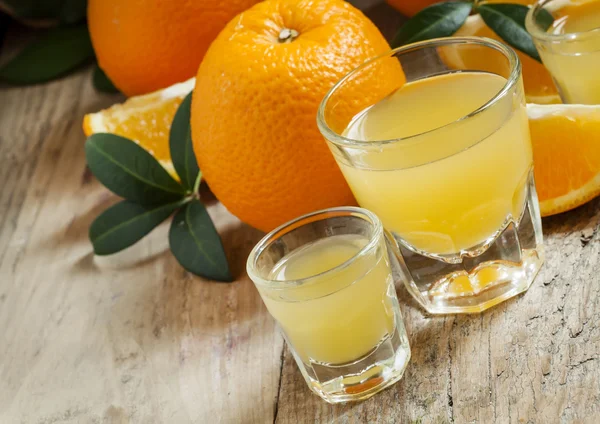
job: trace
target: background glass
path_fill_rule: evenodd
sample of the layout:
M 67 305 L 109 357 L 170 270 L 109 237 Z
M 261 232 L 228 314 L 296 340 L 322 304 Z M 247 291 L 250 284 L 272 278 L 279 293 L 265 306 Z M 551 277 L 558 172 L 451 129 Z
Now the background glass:
M 323 100 L 318 113 L 318 124 L 360 205 L 376 213 L 398 242 L 396 252 L 403 266 L 406 286 L 421 305 L 431 313 L 479 312 L 526 290 L 539 270 L 543 260 L 541 223 L 533 176 L 533 162 L 519 61 L 513 50 L 496 41 L 474 37 L 457 37 L 426 41 L 400 48 L 370 61 L 353 71 L 336 84 Z M 455 72 L 487 72 L 506 78 L 504 86 L 487 99 L 485 104 L 449 124 L 401 139 L 367 141 L 348 138 L 342 135 L 354 116 L 391 95 L 405 82 L 398 68 L 403 70 L 408 83 Z M 358 82 L 380 77 L 382 69 L 394 69 L 395 83 L 381 82 L 368 99 L 355 97 L 352 103 L 345 102 Z M 422 120 L 427 120 L 430 114 L 457 107 L 466 91 L 451 98 L 440 98 L 423 106 Z M 491 60 L 476 69 L 466 67 L 461 59 L 463 55 L 485 54 Z
M 400 379 L 410 358 L 410 350 L 394 286 L 383 228 L 378 218 L 370 212 L 359 208 L 348 207 L 330 209 L 303 216 L 271 232 L 257 244 L 248 258 L 247 269 L 270 313 L 277 321 L 300 369 L 310 388 L 325 400 L 332 403 L 366 399 Z M 344 263 L 337 262 L 328 267 L 327 256 L 347 249 L 349 241 L 355 249 Z M 278 279 L 282 264 L 286 264 L 286 271 L 305 273 L 302 279 Z M 318 246 L 328 246 L 328 252 L 313 250 Z M 306 274 L 307 270 L 317 270 L 315 274 Z
M 535 4 L 530 10 L 526 18 L 526 28 L 531 35 L 544 64 L 550 72 L 559 91 L 562 100 L 566 103 L 589 104 L 600 104 L 600 1 L 589 1 L 542 0 Z M 545 18 L 549 13 L 555 21 L 549 29 L 546 23 L 550 21 Z

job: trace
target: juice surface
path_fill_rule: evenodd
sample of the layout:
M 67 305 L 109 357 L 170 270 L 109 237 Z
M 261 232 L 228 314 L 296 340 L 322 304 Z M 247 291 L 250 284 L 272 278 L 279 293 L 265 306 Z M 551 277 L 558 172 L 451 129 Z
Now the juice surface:
M 567 103 L 596 104 L 600 103 L 600 77 L 597 70 L 600 66 L 600 32 L 593 36 L 584 38 L 580 41 L 566 42 L 551 45 L 549 49 L 541 49 L 541 55 L 544 62 L 559 85 L 561 96 Z M 580 1 L 572 0 L 554 12 L 555 20 L 548 32 L 554 34 L 568 34 L 585 32 L 600 28 L 600 1 L 596 0 Z
M 390 267 L 387 256 L 378 249 L 372 249 L 371 253 L 361 256 L 341 271 L 326 274 L 305 285 L 278 290 L 259 287 L 267 308 L 279 323 L 302 360 L 307 363 L 311 361 L 333 364 L 341 364 L 358 359 L 376 346 L 383 338 L 394 331 L 394 312 L 392 300 L 388 295 L 388 290 L 394 290 Z M 277 263 L 268 278 L 292 281 L 319 274 L 343 263 L 357 254 L 367 243 L 367 239 L 357 235 L 339 235 L 323 239 L 293 251 Z
M 486 110 L 471 117 L 463 118 L 490 101 L 506 85 L 506 79 L 497 75 L 480 72 L 463 72 L 436 76 L 408 83 L 386 98 L 355 116 L 344 132 L 343 136 L 362 141 L 375 141 L 418 136 L 367 150 L 353 159 L 353 163 L 337 158 L 342 170 L 360 205 L 376 213 L 386 227 L 417 249 L 432 254 L 453 254 L 476 246 L 495 234 L 509 218 L 519 219 L 526 197 L 526 184 L 532 165 L 532 152 L 525 107 L 515 94 L 509 94 Z

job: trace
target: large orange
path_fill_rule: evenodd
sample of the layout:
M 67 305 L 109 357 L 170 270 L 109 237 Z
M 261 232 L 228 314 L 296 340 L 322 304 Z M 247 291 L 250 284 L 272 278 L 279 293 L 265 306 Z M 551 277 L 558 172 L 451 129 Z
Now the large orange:
M 256 228 L 267 231 L 299 215 L 322 208 L 356 203 L 353 196 L 316 126 L 316 114 L 320 101 L 337 80 L 370 57 L 388 50 L 389 46 L 378 30 L 359 10 L 342 0 L 267 0 L 242 13 L 231 21 L 212 44 L 198 70 L 192 105 L 192 135 L 196 155 L 204 177 L 217 198 L 237 217 Z M 356 81 L 357 89 L 352 97 L 339 101 L 364 102 L 390 88 L 390 80 L 395 84 L 403 77 L 396 61 L 395 66 L 367 81 Z
M 188 79 L 194 75 L 207 49 L 212 41 L 231 18 L 260 0 L 88 0 L 88 23 L 93 44 L 100 66 L 120 90 L 128 96 L 148 93 Z

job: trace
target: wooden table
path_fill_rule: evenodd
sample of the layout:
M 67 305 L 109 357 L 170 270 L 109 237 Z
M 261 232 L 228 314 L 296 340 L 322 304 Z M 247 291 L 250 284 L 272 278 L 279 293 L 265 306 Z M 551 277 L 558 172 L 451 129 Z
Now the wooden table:
M 544 269 L 526 294 L 476 316 L 427 317 L 399 286 L 412 351 L 412 360 L 401 382 L 364 403 L 332 407 L 310 393 L 245 270 L 246 256 L 262 234 L 240 223 L 215 201 L 208 209 L 219 229 L 237 281 L 231 285 L 207 282 L 183 272 L 167 249 L 166 227 L 161 227 L 137 245 L 111 258 L 95 258 L 86 235 L 91 221 L 114 199 L 86 170 L 81 125 L 83 115 L 110 105 L 121 97 L 97 94 L 91 86 L 89 69 L 48 84 L 22 88 L 0 87 L 0 376 L 0 423 L 308 423 L 319 422 L 452 423 L 600 423 L 600 199 L 573 211 L 544 221 L 547 257 Z M 401 18 L 383 5 L 368 10 L 389 36 Z

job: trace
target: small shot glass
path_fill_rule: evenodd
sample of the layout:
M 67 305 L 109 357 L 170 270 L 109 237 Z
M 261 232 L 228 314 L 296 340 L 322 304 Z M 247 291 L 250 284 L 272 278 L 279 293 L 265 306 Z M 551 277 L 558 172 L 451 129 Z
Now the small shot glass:
M 363 208 L 343 207 L 319 211 L 302 216 L 274 230 L 263 238 L 250 253 L 247 263 L 248 274 L 255 284 L 270 313 L 276 320 L 310 389 L 330 404 L 367 399 L 400 379 L 410 359 L 410 349 L 395 290 L 383 227 L 377 216 Z

